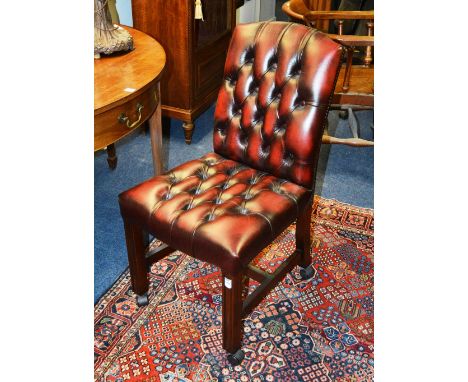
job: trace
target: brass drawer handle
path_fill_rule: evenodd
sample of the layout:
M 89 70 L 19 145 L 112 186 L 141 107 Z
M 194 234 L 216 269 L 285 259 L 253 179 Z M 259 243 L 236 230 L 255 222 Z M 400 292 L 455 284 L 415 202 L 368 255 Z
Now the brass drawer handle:
M 125 113 L 121 113 L 119 117 L 118 118 L 119 123 L 124 124 L 126 124 L 127 128 L 131 129 L 138 125 L 140 122 L 142 117 L 142 113 L 141 112 L 143 108 L 143 104 L 137 103 L 137 111 L 138 119 L 132 123 L 130 121 L 128 117 Z

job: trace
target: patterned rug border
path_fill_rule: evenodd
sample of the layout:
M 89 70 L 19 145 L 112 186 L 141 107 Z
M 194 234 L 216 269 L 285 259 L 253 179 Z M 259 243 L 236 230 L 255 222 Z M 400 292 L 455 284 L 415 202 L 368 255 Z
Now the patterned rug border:
M 373 209 L 355 206 L 332 199 L 323 198 L 315 195 L 313 207 L 313 223 L 320 224 L 334 228 L 341 227 L 352 232 L 373 236 Z M 181 262 L 175 268 L 174 272 L 169 279 L 173 281 L 164 284 L 156 294 L 152 292 L 152 297 L 147 307 L 141 310 L 141 313 L 122 338 L 108 354 L 103 362 L 95 368 L 95 381 L 98 381 L 105 373 L 126 347 L 128 343 L 141 326 L 157 308 L 162 300 L 177 281 L 188 271 L 187 266 L 191 260 L 190 256 L 178 251 L 175 254 L 183 254 Z M 363 215 L 368 215 L 366 225 L 364 229 L 351 226 L 345 222 L 346 214 L 338 221 L 331 215 L 322 215 L 318 216 L 317 211 L 319 207 L 330 208 L 335 206 L 343 208 L 345 211 Z M 130 280 L 128 267 L 111 287 L 98 301 L 95 306 L 94 311 L 95 317 L 102 313 L 115 296 L 118 296 L 120 292 Z
M 356 206 L 333 199 L 322 198 L 322 197 L 316 195 L 314 198 L 313 211 L 313 216 L 312 223 L 319 223 L 333 228 L 344 227 L 351 232 L 373 236 L 374 232 L 373 224 L 374 220 L 374 209 Z M 320 215 L 320 218 L 316 212 L 319 206 L 320 205 L 326 205 L 333 208 L 336 205 L 342 208 L 348 212 L 353 212 L 357 214 L 363 214 L 367 215 L 368 221 L 365 228 L 360 228 L 352 226 L 345 221 L 345 214 L 338 223 L 333 217 Z
M 321 202 L 329 202 L 334 204 L 338 204 L 344 207 L 354 210 L 362 212 L 363 211 L 367 213 L 373 214 L 375 209 L 371 208 L 358 206 L 354 205 L 332 198 L 328 198 L 322 197 L 318 195 L 314 195 L 314 203 Z

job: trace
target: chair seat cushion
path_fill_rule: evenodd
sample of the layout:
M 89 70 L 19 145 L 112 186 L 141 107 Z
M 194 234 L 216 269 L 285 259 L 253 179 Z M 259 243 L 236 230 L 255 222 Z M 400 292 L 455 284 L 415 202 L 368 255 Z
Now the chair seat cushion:
M 155 177 L 120 194 L 119 201 L 122 215 L 167 244 L 192 256 L 220 267 L 227 274 L 235 274 L 249 263 L 255 256 L 296 219 L 300 210 L 304 209 L 311 197 L 311 190 L 227 159 L 215 153 L 210 153 L 198 159 L 187 162 L 160 176 Z

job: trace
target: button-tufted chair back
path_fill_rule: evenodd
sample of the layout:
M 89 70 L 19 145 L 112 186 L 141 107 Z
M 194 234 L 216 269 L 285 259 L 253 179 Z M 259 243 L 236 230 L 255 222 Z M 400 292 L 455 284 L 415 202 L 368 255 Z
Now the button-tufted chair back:
M 258 24 L 243 24 L 236 26 L 228 52 L 224 72 L 224 82 L 219 92 L 215 116 L 215 125 L 213 141 L 215 152 L 225 157 L 312 189 L 321 140 L 326 121 L 330 100 L 333 93 L 341 57 L 341 47 L 319 31 L 302 25 L 283 22 L 267 22 Z

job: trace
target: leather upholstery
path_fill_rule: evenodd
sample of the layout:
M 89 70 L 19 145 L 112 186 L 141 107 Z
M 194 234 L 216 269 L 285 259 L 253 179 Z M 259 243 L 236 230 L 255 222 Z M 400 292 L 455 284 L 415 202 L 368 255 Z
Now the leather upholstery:
M 197 160 L 187 162 L 162 175 L 149 180 L 121 194 L 120 203 L 122 214 L 125 218 L 138 223 L 145 230 L 169 245 L 202 260 L 207 261 L 221 267 L 227 274 L 234 274 L 244 266 L 297 218 L 298 212 L 304 209 L 311 196 L 311 191 L 286 180 L 282 180 L 263 172 L 249 168 L 234 161 L 225 159 L 214 153 L 210 153 Z
M 324 34 L 302 25 L 282 22 L 271 22 L 260 24 L 244 24 L 236 27 L 231 42 L 225 66 L 225 79 L 219 93 L 215 116 L 214 149 L 216 153 L 312 189 L 317 160 L 330 100 L 336 81 L 336 73 L 341 59 L 341 48 Z
M 225 274 L 236 274 L 305 210 L 313 195 L 314 172 L 317 164 L 319 149 L 330 98 L 335 84 L 340 60 L 341 50 L 338 45 L 321 33 L 301 25 L 281 22 L 239 25 L 235 29 L 226 60 L 224 82 L 220 90 L 215 115 L 214 152 L 181 165 L 163 175 L 155 177 L 121 194 L 119 200 L 122 216 L 174 248 L 220 267 Z

